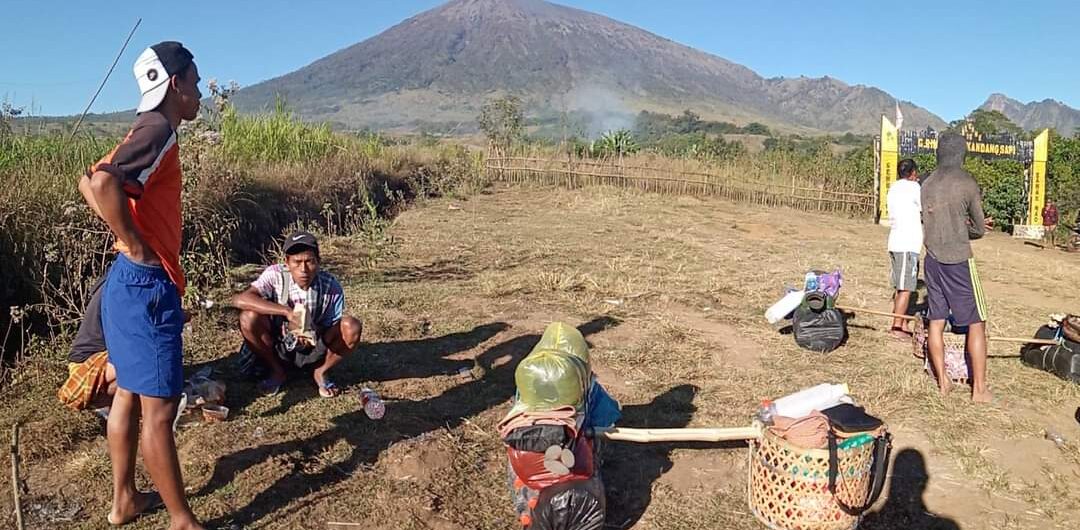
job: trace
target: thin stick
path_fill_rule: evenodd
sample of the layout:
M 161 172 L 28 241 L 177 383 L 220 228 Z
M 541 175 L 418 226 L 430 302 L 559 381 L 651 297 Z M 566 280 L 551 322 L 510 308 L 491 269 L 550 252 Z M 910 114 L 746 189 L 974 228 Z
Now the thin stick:
M 19 423 L 14 423 L 12 430 L 11 453 L 12 477 L 12 482 L 14 499 L 16 522 L 16 528 L 19 530 L 25 530 L 22 514 L 21 507 L 19 469 L 19 454 L 18 450 L 19 438 Z
M 332 526 L 356 527 L 362 527 L 366 525 L 362 523 L 340 522 L 327 522 L 327 525 Z
M 591 434 L 595 437 L 599 436 L 609 440 L 642 443 L 684 442 L 715 442 L 747 440 L 761 438 L 761 428 L 757 426 L 749 427 L 725 428 L 684 428 L 662 429 L 640 429 L 613 427 L 593 429 Z
M 128 35 L 120 51 L 117 55 L 101 83 L 75 125 L 69 138 L 69 142 L 73 139 L 86 115 L 103 88 L 129 43 L 141 21 L 140 17 Z
M 919 317 L 910 315 L 898 314 L 894 313 L 854 307 L 837 305 L 836 308 L 840 310 L 858 313 L 865 313 L 874 315 L 905 319 L 908 320 L 918 320 Z

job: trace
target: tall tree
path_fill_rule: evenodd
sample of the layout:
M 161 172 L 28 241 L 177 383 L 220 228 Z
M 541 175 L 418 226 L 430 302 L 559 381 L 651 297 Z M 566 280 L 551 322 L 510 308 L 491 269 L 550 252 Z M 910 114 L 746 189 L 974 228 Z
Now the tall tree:
M 478 117 L 479 126 L 486 135 L 490 144 L 498 153 L 508 153 L 514 142 L 521 138 L 525 122 L 521 99 L 510 94 L 490 101 L 484 104 Z

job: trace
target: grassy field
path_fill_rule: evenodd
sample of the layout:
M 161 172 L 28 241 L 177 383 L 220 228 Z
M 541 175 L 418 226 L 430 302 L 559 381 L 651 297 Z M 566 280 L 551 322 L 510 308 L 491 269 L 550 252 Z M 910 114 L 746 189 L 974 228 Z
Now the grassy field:
M 387 417 L 379 424 L 365 418 L 353 393 L 333 400 L 320 399 L 310 381 L 298 378 L 281 397 L 255 398 L 253 384 L 233 378 L 229 357 L 239 344 L 234 315 L 220 308 L 197 314 L 187 340 L 190 369 L 211 364 L 227 379 L 231 419 L 221 424 L 189 423 L 177 435 L 184 472 L 195 511 L 217 528 L 344 528 L 330 522 L 358 523 L 374 529 L 503 529 L 515 526 L 505 482 L 505 453 L 494 429 L 513 394 L 513 370 L 549 321 L 562 320 L 580 326 L 590 342 L 599 379 L 623 405 L 625 427 L 745 426 L 758 401 L 821 382 L 848 382 L 859 401 L 887 421 L 897 437 L 889 489 L 862 528 L 1075 529 L 1080 493 L 1074 486 L 1080 473 L 1080 431 L 1071 415 L 1080 403 L 1080 388 L 1019 364 L 1012 347 L 992 346 L 991 383 L 1000 403 L 974 407 L 960 388 L 947 398 L 939 397 L 908 346 L 886 338 L 887 321 L 860 316 L 853 321 L 848 345 L 828 355 L 809 354 L 763 321 L 762 312 L 778 297 L 785 282 L 796 283 L 808 268 L 844 269 L 843 303 L 880 309 L 890 306 L 884 229 L 861 221 L 692 198 L 665 197 L 607 188 L 575 190 L 501 187 L 471 198 L 426 200 L 397 217 L 388 229 L 395 250 L 373 261 L 363 237 L 338 237 L 325 244 L 326 268 L 338 275 L 346 289 L 348 311 L 365 319 L 365 344 L 336 373 L 337 382 L 353 389 L 369 384 L 388 399 Z M 109 496 L 109 463 L 96 418 L 63 410 L 54 399 L 65 369 L 53 356 L 30 360 L 0 395 L 0 426 L 24 419 L 24 507 L 32 528 L 104 528 Z M 759 528 L 746 503 L 746 448 L 738 445 L 607 445 L 603 471 L 608 492 L 608 528 Z M 996 233 L 975 245 L 991 311 L 993 335 L 1029 336 L 1053 312 L 1075 310 L 1078 257 L 1030 247 Z M 10 495 L 0 495 L 0 526 L 12 528 Z M 135 529 L 161 528 L 167 518 L 160 512 L 130 526 Z M 1048 428 L 1069 440 L 1062 450 L 1043 437 Z M 248 267 L 232 278 L 239 286 L 252 275 Z

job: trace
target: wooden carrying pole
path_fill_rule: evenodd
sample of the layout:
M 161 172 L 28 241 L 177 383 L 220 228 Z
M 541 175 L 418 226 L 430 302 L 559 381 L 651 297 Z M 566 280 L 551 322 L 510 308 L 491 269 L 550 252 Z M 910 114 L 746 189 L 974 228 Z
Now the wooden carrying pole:
M 838 305 L 834 307 L 839 310 L 857 313 L 865 313 L 880 316 L 905 319 L 906 320 L 918 320 L 919 317 L 911 315 L 898 314 L 894 313 L 854 307 Z
M 1020 337 L 988 337 L 987 341 L 1008 343 L 1050 345 L 1058 345 L 1062 341 L 1050 339 L 1024 338 Z M 836 309 L 844 311 L 859 313 L 864 313 L 887 317 L 900 318 L 910 320 L 916 320 L 920 317 L 861 308 L 837 305 Z
M 722 428 L 679 428 L 657 429 L 642 429 L 615 427 L 592 429 L 592 437 L 602 437 L 608 440 L 641 443 L 690 442 L 711 442 L 736 441 L 756 439 L 761 437 L 761 428 L 757 426 Z
M 988 337 L 988 341 L 1011 343 L 1027 344 L 1050 345 L 1057 345 L 1062 343 L 1058 340 L 1048 339 L 1024 338 L 1008 337 Z

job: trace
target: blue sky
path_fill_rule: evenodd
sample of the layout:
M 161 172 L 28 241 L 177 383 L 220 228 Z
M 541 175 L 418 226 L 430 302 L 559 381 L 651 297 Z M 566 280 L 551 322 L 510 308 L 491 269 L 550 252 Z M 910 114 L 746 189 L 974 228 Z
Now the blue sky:
M 563 4 L 594 11 L 745 65 L 765 76 L 831 76 L 853 84 L 869 84 L 925 107 L 948 120 L 958 118 L 983 102 L 990 93 L 999 91 L 1023 102 L 1053 98 L 1080 109 L 1080 53 L 1076 52 L 1076 34 L 1080 18 L 1080 2 L 1060 1 L 851 1 L 596 0 L 562 0 Z M 134 107 L 137 94 L 129 67 L 142 48 L 163 39 L 181 40 L 193 50 L 204 79 L 234 80 L 247 85 L 294 70 L 314 60 L 372 36 L 406 18 L 442 3 L 438 0 L 261 0 L 161 2 L 129 1 L 5 0 L 0 38 L 0 97 L 47 115 L 80 113 L 137 18 L 144 20 L 92 111 L 105 112 Z

